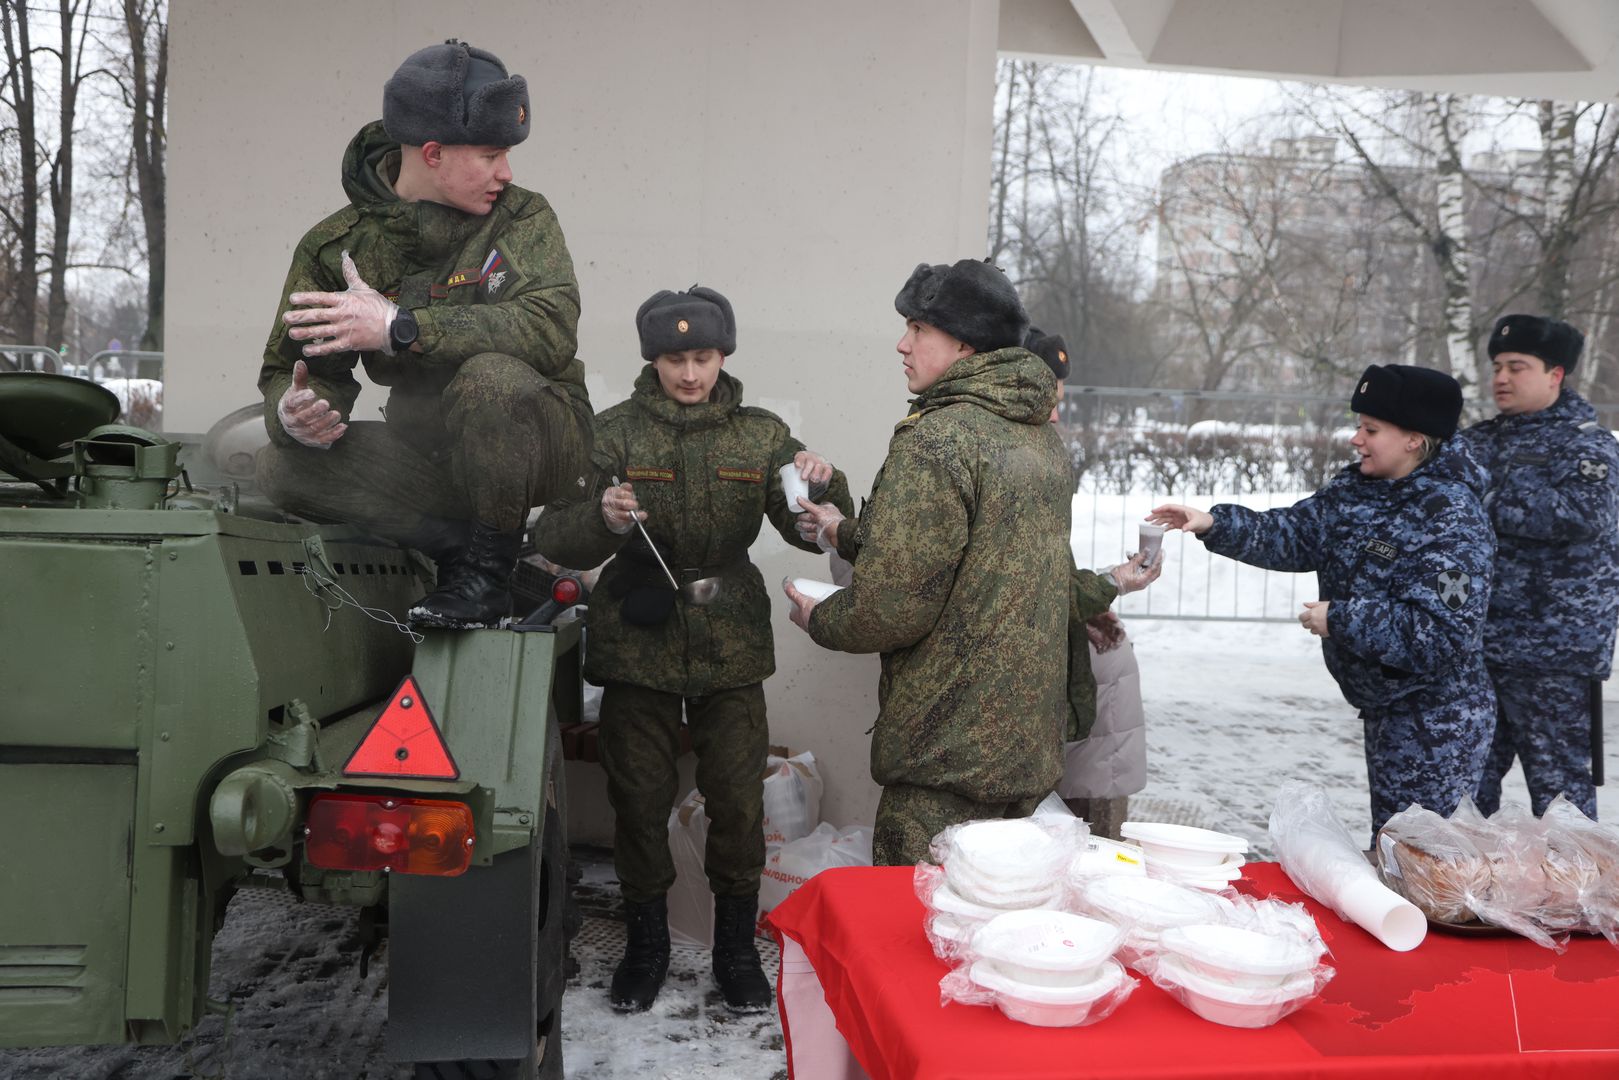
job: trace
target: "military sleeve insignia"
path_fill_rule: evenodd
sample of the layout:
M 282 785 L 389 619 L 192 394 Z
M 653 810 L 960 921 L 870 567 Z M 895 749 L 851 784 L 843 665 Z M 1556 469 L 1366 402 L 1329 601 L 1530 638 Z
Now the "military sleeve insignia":
M 1578 472 L 1581 477 L 1590 481 L 1602 481 L 1607 479 L 1609 471 L 1608 463 L 1594 459 L 1581 459 L 1578 463 Z
M 1458 570 L 1451 569 L 1443 571 L 1436 575 L 1436 585 L 1439 598 L 1451 611 L 1460 610 L 1469 600 L 1471 593 L 1471 576 Z

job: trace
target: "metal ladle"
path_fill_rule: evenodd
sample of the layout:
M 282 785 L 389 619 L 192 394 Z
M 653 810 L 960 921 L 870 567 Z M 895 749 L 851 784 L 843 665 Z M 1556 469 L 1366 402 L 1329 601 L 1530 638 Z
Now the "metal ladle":
M 640 532 L 671 585 L 680 596 L 693 606 L 702 606 L 711 603 L 721 591 L 722 579 L 718 576 L 712 576 L 699 579 L 682 586 L 677 580 L 663 559 L 640 519 L 636 514 L 632 513 L 632 520 Z M 622 486 L 618 476 L 612 476 L 613 486 Z

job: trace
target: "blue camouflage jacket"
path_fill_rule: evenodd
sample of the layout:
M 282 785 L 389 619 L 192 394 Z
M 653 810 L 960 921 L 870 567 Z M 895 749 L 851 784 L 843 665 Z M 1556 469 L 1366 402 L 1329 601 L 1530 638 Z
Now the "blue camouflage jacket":
M 1580 394 L 1566 389 L 1551 407 L 1531 414 L 1496 416 L 1459 434 L 1490 474 L 1485 504 L 1497 538 L 1495 575 L 1485 639 L 1486 660 L 1492 665 L 1604 678 L 1611 672 L 1616 622 L 1619 618 L 1619 441 L 1597 421 L 1595 410 Z
M 1261 512 L 1230 504 L 1213 506 L 1214 525 L 1201 538 L 1209 550 L 1256 566 L 1285 571 L 1318 573 L 1320 599 L 1330 601 L 1328 632 L 1322 643 L 1326 664 L 1351 706 L 1373 710 L 1427 690 L 1447 700 L 1488 682 L 1481 653 L 1495 545 L 1480 498 L 1487 478 L 1478 463 L 1453 438 L 1432 459 L 1398 480 L 1368 478 L 1351 463 L 1317 492 L 1290 507 Z

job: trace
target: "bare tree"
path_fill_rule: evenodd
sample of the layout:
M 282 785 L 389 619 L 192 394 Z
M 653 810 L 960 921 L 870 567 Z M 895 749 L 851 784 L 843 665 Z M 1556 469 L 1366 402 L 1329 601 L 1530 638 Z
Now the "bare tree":
M 165 198 L 167 54 L 166 0 L 123 0 L 123 12 L 128 51 L 128 65 L 117 81 L 132 115 L 130 157 L 143 221 L 147 259 L 147 323 L 140 343 L 143 349 L 162 350 L 164 313 L 163 303 L 166 272 L 166 202 Z
M 8 294 L 10 302 L 6 319 L 20 344 L 35 344 L 38 295 L 38 273 L 37 266 L 40 157 L 35 118 L 38 101 L 33 76 L 33 54 L 28 16 L 24 0 L 0 0 L 0 29 L 3 35 L 7 66 L 0 103 L 9 109 L 11 122 L 1 134 L 17 142 L 17 200 L 11 206 L 0 206 L 7 227 L 13 238 L 17 261 L 14 271 L 15 284 Z

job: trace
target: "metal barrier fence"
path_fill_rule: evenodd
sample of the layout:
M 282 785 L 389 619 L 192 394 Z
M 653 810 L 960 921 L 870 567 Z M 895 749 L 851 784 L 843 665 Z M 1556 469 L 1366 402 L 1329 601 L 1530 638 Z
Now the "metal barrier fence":
M 1070 450 L 1077 476 L 1071 542 L 1078 565 L 1100 569 L 1117 563 L 1139 548 L 1138 524 L 1155 505 L 1174 501 L 1204 508 L 1223 501 L 1263 510 L 1290 505 L 1317 489 L 1353 458 L 1348 443 L 1355 421 L 1344 397 L 1297 394 L 1069 386 L 1059 407 L 1059 427 Z M 1114 605 L 1120 616 L 1221 621 L 1293 621 L 1304 601 L 1318 598 L 1314 575 L 1266 571 L 1208 553 L 1199 542 L 1178 532 L 1165 536 L 1165 569 L 1159 580 L 1146 590 L 1124 597 Z M 1610 429 L 1619 421 L 1619 404 L 1593 404 Z M 1470 409 L 1464 424 L 1493 414 L 1487 403 Z
M 83 364 L 68 362 L 55 350 L 45 346 L 0 344 L 0 372 L 37 372 L 70 375 L 89 379 L 105 387 L 119 398 L 122 422 L 160 432 L 163 425 L 163 352 L 137 350 L 104 350 L 94 354 Z

